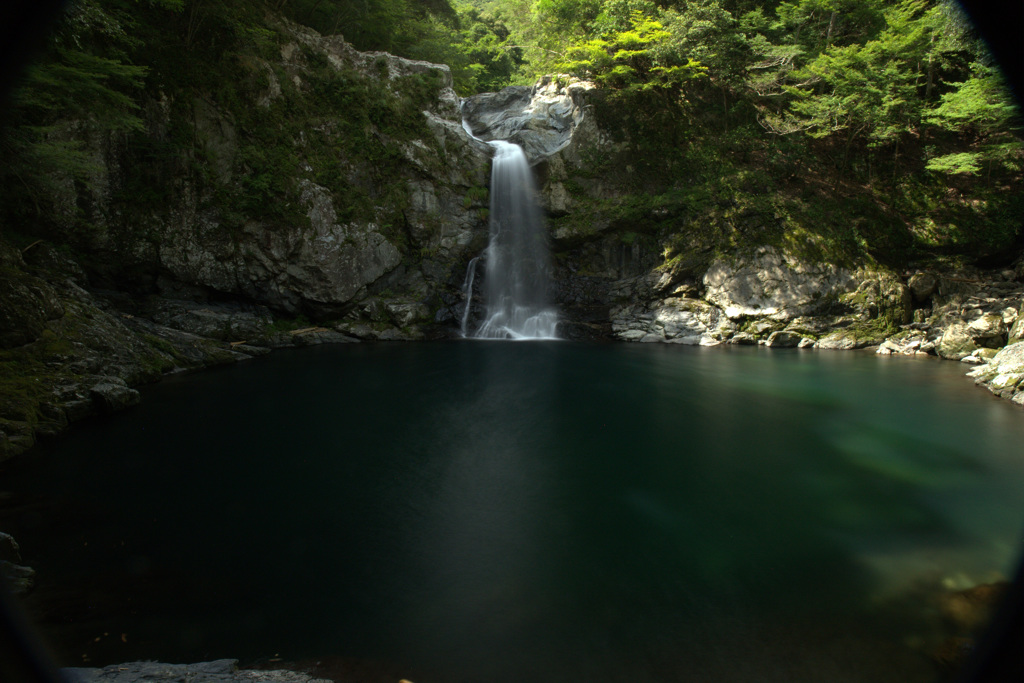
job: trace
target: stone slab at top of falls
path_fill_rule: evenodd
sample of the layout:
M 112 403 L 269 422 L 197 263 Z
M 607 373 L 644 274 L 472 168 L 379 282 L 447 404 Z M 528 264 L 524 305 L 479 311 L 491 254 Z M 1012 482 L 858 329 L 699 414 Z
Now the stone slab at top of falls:
M 496 93 L 485 93 L 466 98 L 462 103 L 462 114 L 473 135 L 483 141 L 506 140 L 522 147 L 530 163 L 534 164 L 556 153 L 568 144 L 576 127 L 584 117 L 583 93 L 595 87 L 592 83 L 572 80 L 565 84 L 547 77 L 532 86 L 510 86 Z

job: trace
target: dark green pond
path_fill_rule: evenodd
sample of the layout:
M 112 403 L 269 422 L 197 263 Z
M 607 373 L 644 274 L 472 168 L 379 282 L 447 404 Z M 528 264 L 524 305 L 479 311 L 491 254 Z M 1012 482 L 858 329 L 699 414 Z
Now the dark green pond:
M 355 345 L 278 353 L 249 363 L 167 380 L 146 390 L 141 408 L 83 426 L 4 473 L 2 486 L 18 494 L 0 520 L 21 542 L 26 560 L 39 571 L 39 588 L 28 603 L 67 666 L 145 659 L 196 661 L 222 657 L 295 660 L 332 656 L 375 661 L 417 683 L 522 683 L 688 681 L 932 681 L 937 674 L 925 651 L 944 634 L 929 591 L 989 581 L 1010 573 L 1022 546 L 1024 511 L 1024 412 L 972 385 L 960 364 L 853 353 L 555 343 L 454 342 L 431 344 Z

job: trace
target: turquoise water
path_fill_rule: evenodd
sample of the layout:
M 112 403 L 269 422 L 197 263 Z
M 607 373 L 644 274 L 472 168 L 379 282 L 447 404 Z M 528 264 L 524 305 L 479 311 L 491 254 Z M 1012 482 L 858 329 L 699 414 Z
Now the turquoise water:
M 1024 510 L 1024 412 L 972 385 L 959 364 L 862 354 L 760 349 L 465 341 L 459 343 L 356 345 L 277 353 L 250 363 L 167 380 L 145 390 L 142 407 L 81 427 L 4 474 L 3 483 L 22 501 L 0 517 L 41 577 L 31 607 L 65 665 L 135 660 L 196 661 L 221 657 L 294 660 L 332 656 L 377 661 L 417 682 L 706 681 L 931 681 L 937 676 L 926 650 L 944 635 L 931 599 L 941 586 L 964 587 L 1009 575 L 1021 550 Z

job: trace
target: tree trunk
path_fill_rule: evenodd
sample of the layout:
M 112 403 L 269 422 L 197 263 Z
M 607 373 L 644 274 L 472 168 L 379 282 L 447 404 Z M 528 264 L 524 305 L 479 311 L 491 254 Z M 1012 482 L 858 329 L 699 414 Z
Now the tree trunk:
M 724 131 L 728 133 L 728 112 L 727 91 L 723 88 L 722 92 L 723 96 L 723 121 Z
M 898 170 L 899 146 L 899 137 L 897 136 L 895 140 L 894 152 L 893 157 L 893 172 L 892 181 L 894 188 L 896 183 Z
M 190 49 L 203 22 L 206 17 L 206 14 L 203 8 L 204 2 L 201 0 L 193 0 L 189 12 L 187 29 L 185 39 L 185 44 L 186 50 Z

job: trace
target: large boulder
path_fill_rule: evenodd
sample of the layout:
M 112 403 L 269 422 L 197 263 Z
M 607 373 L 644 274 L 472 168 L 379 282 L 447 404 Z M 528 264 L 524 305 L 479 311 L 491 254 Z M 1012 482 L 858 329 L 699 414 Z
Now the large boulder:
M 711 265 L 703 279 L 706 290 L 705 298 L 723 310 L 731 320 L 752 316 L 765 317 L 785 321 L 796 317 L 821 313 L 834 303 L 838 294 L 850 292 L 856 288 L 856 280 L 851 272 L 834 264 L 822 263 L 814 264 L 805 262 L 772 248 L 762 248 L 752 257 L 734 261 L 718 260 Z
M 944 330 L 937 346 L 937 352 L 940 357 L 951 360 L 960 360 L 972 354 L 978 347 L 966 323 L 955 323 Z
M 720 309 L 703 301 L 680 298 L 670 298 L 646 304 L 628 304 L 612 310 L 611 315 L 613 332 L 621 341 L 664 342 L 688 345 L 715 345 L 726 339 L 736 331 L 736 326 L 723 315 Z
M 1008 332 L 1007 344 L 1013 344 L 1018 342 L 1024 340 L 1024 303 L 1022 303 L 1020 310 L 1015 320 L 1012 324 Z
M 22 559 L 19 546 L 13 537 L 0 531 L 0 574 L 6 582 L 10 590 L 16 595 L 27 595 L 35 585 L 35 572 L 32 568 L 21 565 Z
M 123 379 L 116 377 L 109 377 L 91 387 L 89 391 L 91 397 L 102 413 L 110 413 L 117 412 L 138 404 L 141 400 L 139 392 L 127 386 Z

